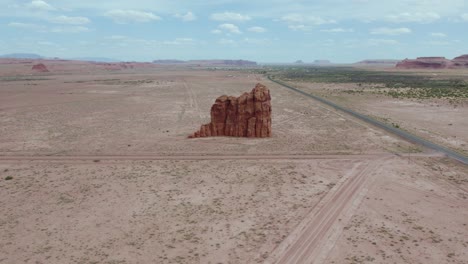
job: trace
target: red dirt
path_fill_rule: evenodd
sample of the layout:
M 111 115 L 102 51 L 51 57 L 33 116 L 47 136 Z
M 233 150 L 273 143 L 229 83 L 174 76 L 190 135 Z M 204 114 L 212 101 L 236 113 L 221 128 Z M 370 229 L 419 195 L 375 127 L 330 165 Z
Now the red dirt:
M 298 250 L 295 259 L 314 257 L 314 263 L 467 263 L 468 168 L 430 153 L 383 131 L 277 85 L 260 76 L 244 71 L 207 70 L 154 65 L 108 73 L 103 66 L 88 62 L 50 61 L 41 60 L 52 72 L 46 76 L 31 76 L 32 61 L 0 61 L 0 238 L 0 263 L 261 263 L 279 256 L 280 245 L 294 245 L 295 239 L 304 238 L 304 250 Z M 275 110 L 272 119 L 273 134 L 270 138 L 254 139 L 227 137 L 213 137 L 188 140 L 186 136 L 200 124 L 210 122 L 211 99 L 223 94 L 242 94 L 244 87 L 253 87 L 259 81 L 269 86 Z M 437 121 L 429 123 L 444 135 L 455 129 L 457 138 L 462 136 L 465 120 L 458 120 L 465 108 L 458 107 L 459 112 L 449 127 L 443 117 L 454 118 L 453 112 L 437 111 Z M 411 108 L 391 119 L 396 122 L 411 115 L 421 117 L 425 108 Z M 379 102 L 372 97 L 363 96 L 358 98 Z M 314 84 L 323 88 L 327 84 Z

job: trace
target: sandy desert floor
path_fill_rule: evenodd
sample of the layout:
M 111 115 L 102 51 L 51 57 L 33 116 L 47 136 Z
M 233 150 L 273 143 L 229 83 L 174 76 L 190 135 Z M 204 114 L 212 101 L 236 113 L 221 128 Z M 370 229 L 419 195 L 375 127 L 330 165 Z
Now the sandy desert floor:
M 380 84 L 370 85 L 359 85 L 351 83 L 340 84 L 320 83 L 295 83 L 296 86 L 300 87 L 306 91 L 320 95 L 342 105 L 379 119 L 390 124 L 397 124 L 401 128 L 419 136 L 463 153 L 468 156 L 468 120 L 466 117 L 468 114 L 468 100 L 464 98 L 459 99 L 451 103 L 446 99 L 418 99 L 396 98 L 376 93 L 371 87 Z M 450 72 L 437 73 L 442 76 L 447 76 Z M 350 91 L 363 91 L 358 93 L 348 92 Z
M 23 66 L 13 69 L 2 64 L 0 70 L 0 263 L 467 263 L 468 229 L 468 170 L 466 166 L 424 149 L 283 88 L 259 76 L 247 72 L 182 68 L 154 68 L 113 72 L 98 70 L 91 72 L 54 72 L 45 74 L 19 75 Z M 216 138 L 187 139 L 188 135 L 209 121 L 209 110 L 216 97 L 225 94 L 237 96 L 253 88 L 257 81 L 267 85 L 272 93 L 273 137 L 268 139 Z

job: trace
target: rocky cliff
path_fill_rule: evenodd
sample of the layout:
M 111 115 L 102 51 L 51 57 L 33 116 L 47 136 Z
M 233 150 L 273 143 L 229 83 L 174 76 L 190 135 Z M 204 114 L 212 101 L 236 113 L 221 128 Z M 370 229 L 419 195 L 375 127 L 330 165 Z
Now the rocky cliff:
M 257 84 L 253 90 L 249 93 L 245 93 L 238 97 L 224 95 L 217 98 L 211 109 L 211 122 L 201 126 L 200 130 L 189 136 L 191 138 L 218 136 L 247 137 L 258 137 L 262 138 L 271 136 L 271 98 L 270 93 L 267 87 L 261 84 Z
M 406 59 L 397 63 L 396 68 L 405 69 L 449 69 L 464 68 L 468 68 L 468 55 L 463 55 L 452 59 L 454 60 L 449 60 L 444 57 L 419 57 L 416 59 Z

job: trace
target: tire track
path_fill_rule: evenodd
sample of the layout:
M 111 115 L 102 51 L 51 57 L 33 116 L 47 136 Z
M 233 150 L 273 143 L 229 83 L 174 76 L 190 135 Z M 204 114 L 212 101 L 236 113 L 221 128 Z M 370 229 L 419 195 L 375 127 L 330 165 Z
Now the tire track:
M 291 233 L 273 252 L 271 256 L 265 263 L 275 263 L 279 264 L 288 263 L 314 263 L 320 255 L 327 254 L 320 249 L 327 245 L 336 243 L 330 240 L 331 234 L 334 226 L 342 214 L 347 213 L 349 215 L 355 201 L 360 196 L 360 192 L 363 188 L 371 172 L 385 159 L 381 158 L 377 160 L 357 163 L 335 188 L 331 190 L 327 196 L 321 201 Z M 340 234 L 343 231 L 339 230 Z
M 196 99 L 196 95 L 193 90 L 191 86 L 187 84 L 186 80 L 183 80 L 183 85 L 187 91 L 189 96 L 190 103 L 190 107 L 195 108 L 196 113 L 197 112 L 200 119 L 203 119 L 203 115 L 201 113 L 197 98 Z
M 140 160 L 144 161 L 149 160 L 253 160 L 258 159 L 271 160 L 288 159 L 292 160 L 296 159 L 301 160 L 314 159 L 335 160 L 333 159 L 352 160 L 374 159 L 378 157 L 388 157 L 392 156 L 391 154 L 383 153 L 381 154 L 377 154 L 339 155 L 290 155 L 286 154 L 274 155 L 226 155 L 218 154 L 196 155 L 71 155 L 67 156 L 39 155 L 23 155 L 25 156 L 17 155 L 6 155 L 0 156 L 0 162 L 17 161 L 19 162 L 24 161 L 87 161 L 94 162 L 98 160 L 101 161 L 136 161 Z

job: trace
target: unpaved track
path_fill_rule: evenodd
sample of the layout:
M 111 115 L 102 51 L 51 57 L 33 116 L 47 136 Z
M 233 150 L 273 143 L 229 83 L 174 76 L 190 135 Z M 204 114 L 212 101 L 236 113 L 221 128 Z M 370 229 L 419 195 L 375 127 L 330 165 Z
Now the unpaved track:
M 269 160 L 282 159 L 353 159 L 351 160 L 373 159 L 377 157 L 389 157 L 393 154 L 383 153 L 378 154 L 356 155 L 273 155 L 221 155 L 217 154 L 207 155 L 72 155 L 68 156 L 28 155 L 6 155 L 0 156 L 0 162 L 5 161 L 76 161 L 115 161 L 162 160 L 242 160 L 265 159 Z
M 318 263 L 319 257 L 327 253 L 322 251 L 326 245 L 334 244 L 337 236 L 332 236 L 333 227 L 343 218 L 348 218 L 342 214 L 352 215 L 351 210 L 355 204 L 355 200 L 360 197 L 360 192 L 363 190 L 373 171 L 388 158 L 382 157 L 375 160 L 368 160 L 357 163 L 350 171 L 323 199 L 303 220 L 277 248 L 272 253 L 270 257 L 265 263 L 289 263 Z
M 203 116 L 200 109 L 198 102 L 196 93 L 194 92 L 192 87 L 188 84 L 186 80 L 183 80 L 183 85 L 184 87 L 187 91 L 189 97 L 190 107 L 194 109 L 196 109 L 195 110 L 197 114 L 200 119 L 203 119 Z

